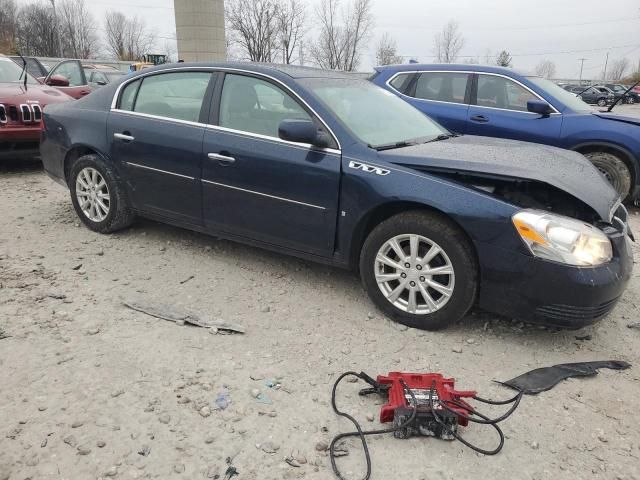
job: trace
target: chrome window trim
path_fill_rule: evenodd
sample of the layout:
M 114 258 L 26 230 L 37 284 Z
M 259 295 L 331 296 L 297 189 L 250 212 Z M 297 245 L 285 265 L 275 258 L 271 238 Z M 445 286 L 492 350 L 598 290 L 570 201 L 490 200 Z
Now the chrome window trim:
M 325 207 L 320 206 L 286 198 L 268 194 L 252 190 L 242 188 L 235 186 L 230 185 L 216 182 L 208 180 L 202 179 L 202 182 L 213 185 L 231 189 L 253 194 L 287 202 L 309 207 L 322 210 L 326 210 Z
M 441 103 L 468 106 L 521 113 L 525 113 L 531 115 L 540 115 L 533 112 L 503 108 L 491 107 L 464 103 L 425 99 L 409 96 L 397 90 L 391 83 L 397 76 L 401 75 L 429 73 L 450 73 L 471 74 L 496 76 L 504 78 L 514 82 L 532 94 L 539 99 L 549 104 L 555 110 L 549 115 L 562 115 L 552 103 L 545 99 L 525 85 L 519 81 L 506 75 L 497 73 L 466 70 L 412 70 L 406 71 L 398 72 L 388 79 L 385 83 L 388 87 L 401 96 L 415 100 L 429 102 Z
M 117 108 L 117 103 L 121 90 L 127 85 L 135 81 L 151 75 L 170 72 L 189 71 L 208 71 L 212 73 L 219 72 L 232 72 L 252 75 L 268 79 L 274 82 L 285 89 L 309 109 L 328 131 L 338 147 L 337 149 L 323 149 L 335 152 L 341 152 L 341 145 L 339 140 L 333 131 L 320 115 L 298 94 L 292 89 L 280 80 L 268 74 L 237 68 L 204 66 L 206 67 L 176 67 L 149 72 L 138 75 L 129 80 L 118 85 L 111 102 L 111 111 L 122 111 Z M 250 132 L 240 131 L 251 136 L 257 135 Z M 283 141 L 281 139 L 274 137 L 267 138 Z M 211 127 L 226 128 L 213 125 L 206 125 Z M 157 117 L 165 119 L 165 117 Z
M 204 128 L 208 125 L 202 123 L 173 118 L 161 116 L 139 112 L 134 112 L 126 110 L 115 109 L 111 109 L 111 112 L 123 114 L 131 116 L 135 116 L 163 121 L 172 123 L 176 123 Z
M 32 123 L 33 121 L 33 113 L 31 108 L 30 105 L 26 104 L 21 104 L 19 105 L 20 111 L 20 116 L 22 119 L 22 123 Z M 25 115 L 25 110 L 23 109 L 26 109 L 29 113 L 29 118 L 27 119 Z
M 0 124 L 6 124 L 8 121 L 8 117 L 7 110 L 4 104 L 0 104 L 0 111 L 3 112 L 4 120 L 2 120 L 2 116 L 0 116 Z
M 195 180 L 195 178 L 190 176 L 180 174 L 168 171 L 155 168 L 131 162 L 126 162 L 127 165 L 139 168 L 166 174 L 183 178 L 191 180 Z

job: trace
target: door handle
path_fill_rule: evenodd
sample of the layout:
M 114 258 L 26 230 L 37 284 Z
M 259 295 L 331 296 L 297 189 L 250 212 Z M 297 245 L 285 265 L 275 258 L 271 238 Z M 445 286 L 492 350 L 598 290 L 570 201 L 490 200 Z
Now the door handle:
M 489 122 L 489 120 L 486 116 L 482 115 L 475 115 L 471 117 L 470 116 L 470 120 L 475 122 L 484 123 Z
M 234 163 L 235 163 L 236 159 L 233 157 L 215 153 L 208 153 L 208 158 L 212 160 L 217 160 L 220 165 L 227 166 Z
M 131 142 L 135 140 L 135 137 L 132 136 L 128 134 L 130 132 L 126 132 L 124 133 L 114 133 L 114 138 L 121 140 L 127 143 Z

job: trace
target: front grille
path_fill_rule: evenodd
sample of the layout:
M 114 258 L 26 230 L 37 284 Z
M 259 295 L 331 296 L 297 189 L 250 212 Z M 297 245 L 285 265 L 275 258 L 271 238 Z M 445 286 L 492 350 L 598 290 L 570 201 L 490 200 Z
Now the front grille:
M 5 105 L 0 103 L 0 124 L 3 125 L 9 123 L 38 124 L 42 121 L 43 115 L 42 106 L 34 103 L 35 104 Z
M 17 107 L 12 105 L 12 106 L 9 107 L 9 118 L 10 120 L 15 122 L 19 121 L 19 116 Z
M 24 123 L 30 123 L 33 121 L 32 116 L 32 112 L 30 106 L 25 104 L 21 104 L 20 107 L 21 115 L 23 124 Z
M 585 307 L 557 304 L 543 306 L 536 309 L 536 313 L 541 316 L 551 319 L 558 320 L 584 320 L 591 321 L 599 319 L 605 316 L 613 310 L 619 298 L 590 307 Z
M 32 104 L 31 107 L 32 107 L 33 115 L 33 121 L 36 122 L 40 122 L 42 119 L 42 110 L 39 104 Z

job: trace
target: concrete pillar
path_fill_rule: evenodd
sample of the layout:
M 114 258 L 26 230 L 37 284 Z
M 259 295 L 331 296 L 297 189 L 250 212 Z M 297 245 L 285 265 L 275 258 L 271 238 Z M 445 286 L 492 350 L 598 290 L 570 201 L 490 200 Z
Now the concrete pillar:
M 174 5 L 177 41 L 178 59 L 188 62 L 195 61 L 222 61 L 226 60 L 224 12 L 224 0 L 174 0 Z

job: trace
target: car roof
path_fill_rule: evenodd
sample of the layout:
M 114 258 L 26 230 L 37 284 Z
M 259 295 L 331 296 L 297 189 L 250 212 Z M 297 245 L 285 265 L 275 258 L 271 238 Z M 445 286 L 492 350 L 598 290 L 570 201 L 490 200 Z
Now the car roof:
M 196 68 L 200 67 L 236 69 L 245 71 L 279 76 L 284 75 L 295 79 L 310 78 L 324 78 L 349 79 L 360 78 L 356 74 L 325 69 L 292 65 L 283 65 L 266 63 L 248 62 L 184 62 L 182 63 L 168 63 L 144 69 L 139 72 L 161 71 L 173 68 L 187 68 L 192 67 Z
M 510 68 L 491 65 L 469 64 L 440 64 L 436 63 L 430 64 L 410 63 L 412 64 L 401 64 L 375 67 L 375 71 L 382 72 L 388 70 L 392 70 L 395 72 L 407 71 L 426 70 L 462 71 L 468 71 L 503 74 L 509 76 L 527 76 L 529 74 Z

